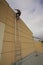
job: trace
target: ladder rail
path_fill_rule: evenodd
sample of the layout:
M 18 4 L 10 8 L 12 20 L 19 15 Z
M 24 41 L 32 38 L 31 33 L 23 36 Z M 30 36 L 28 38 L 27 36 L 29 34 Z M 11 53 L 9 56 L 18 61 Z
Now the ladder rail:
M 15 18 L 15 59 L 17 61 L 17 60 L 20 60 L 22 57 L 21 57 L 21 39 L 20 39 L 20 24 L 19 24 L 19 21 L 17 21 L 17 19 Z M 16 36 L 18 31 L 18 39 L 17 38 Z M 19 47 L 16 46 L 17 44 Z M 17 40 L 19 40 L 17 41 Z M 19 50 L 18 49 L 19 48 Z M 19 59 L 19 58 L 21 58 Z

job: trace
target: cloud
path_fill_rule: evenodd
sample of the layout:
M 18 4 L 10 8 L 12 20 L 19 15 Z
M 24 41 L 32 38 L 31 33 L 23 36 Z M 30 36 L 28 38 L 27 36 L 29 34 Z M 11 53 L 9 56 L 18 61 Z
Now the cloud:
M 42 35 L 43 30 L 40 29 L 43 29 L 43 0 L 7 0 L 7 1 L 10 5 L 13 10 L 16 8 L 20 9 L 22 13 L 21 17 L 22 19 L 30 29 L 33 33 L 35 36 L 37 33 L 37 36 L 43 35 L 43 33 Z M 40 31 L 41 31 L 41 32 L 40 33 Z

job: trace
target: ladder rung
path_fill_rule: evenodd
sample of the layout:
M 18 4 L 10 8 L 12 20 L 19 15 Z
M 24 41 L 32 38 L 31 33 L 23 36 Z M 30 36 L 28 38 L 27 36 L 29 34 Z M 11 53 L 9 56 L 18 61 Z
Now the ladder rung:
M 17 59 L 21 58 L 21 56 L 17 55 L 19 56 L 16 56 Z
M 21 54 L 21 52 L 16 52 L 16 54 Z
M 16 47 L 20 48 L 21 47 L 17 45 L 14 47 Z
M 16 56 L 21 56 L 21 54 L 16 54 Z
M 15 44 L 20 46 L 20 43 L 17 43 Z
M 16 49 L 20 50 L 22 48 L 16 47 L 15 51 Z
M 21 48 L 17 48 L 14 50 L 21 50 Z
M 14 50 L 17 52 L 22 52 L 19 50 Z

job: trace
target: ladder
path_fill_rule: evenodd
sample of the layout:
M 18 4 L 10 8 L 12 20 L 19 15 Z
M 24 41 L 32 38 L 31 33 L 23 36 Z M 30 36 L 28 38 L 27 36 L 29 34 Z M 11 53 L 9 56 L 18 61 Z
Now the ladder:
M 20 25 L 19 20 L 15 19 L 15 60 L 18 61 L 22 59 L 21 54 L 21 42 L 20 39 L 21 41 L 20 36 Z M 16 65 L 22 65 L 22 63 L 20 62 L 16 62 Z

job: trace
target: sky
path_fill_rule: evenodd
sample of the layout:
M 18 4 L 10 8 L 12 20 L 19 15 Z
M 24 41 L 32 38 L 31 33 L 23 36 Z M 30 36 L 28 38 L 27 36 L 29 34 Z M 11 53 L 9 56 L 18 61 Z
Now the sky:
M 30 29 L 32 32 L 34 37 L 35 36 L 41 38 L 43 38 L 43 0 L 6 0 L 14 11 L 16 10 L 14 9 L 21 9 L 19 10 L 23 13 L 21 13 L 21 18 Z

